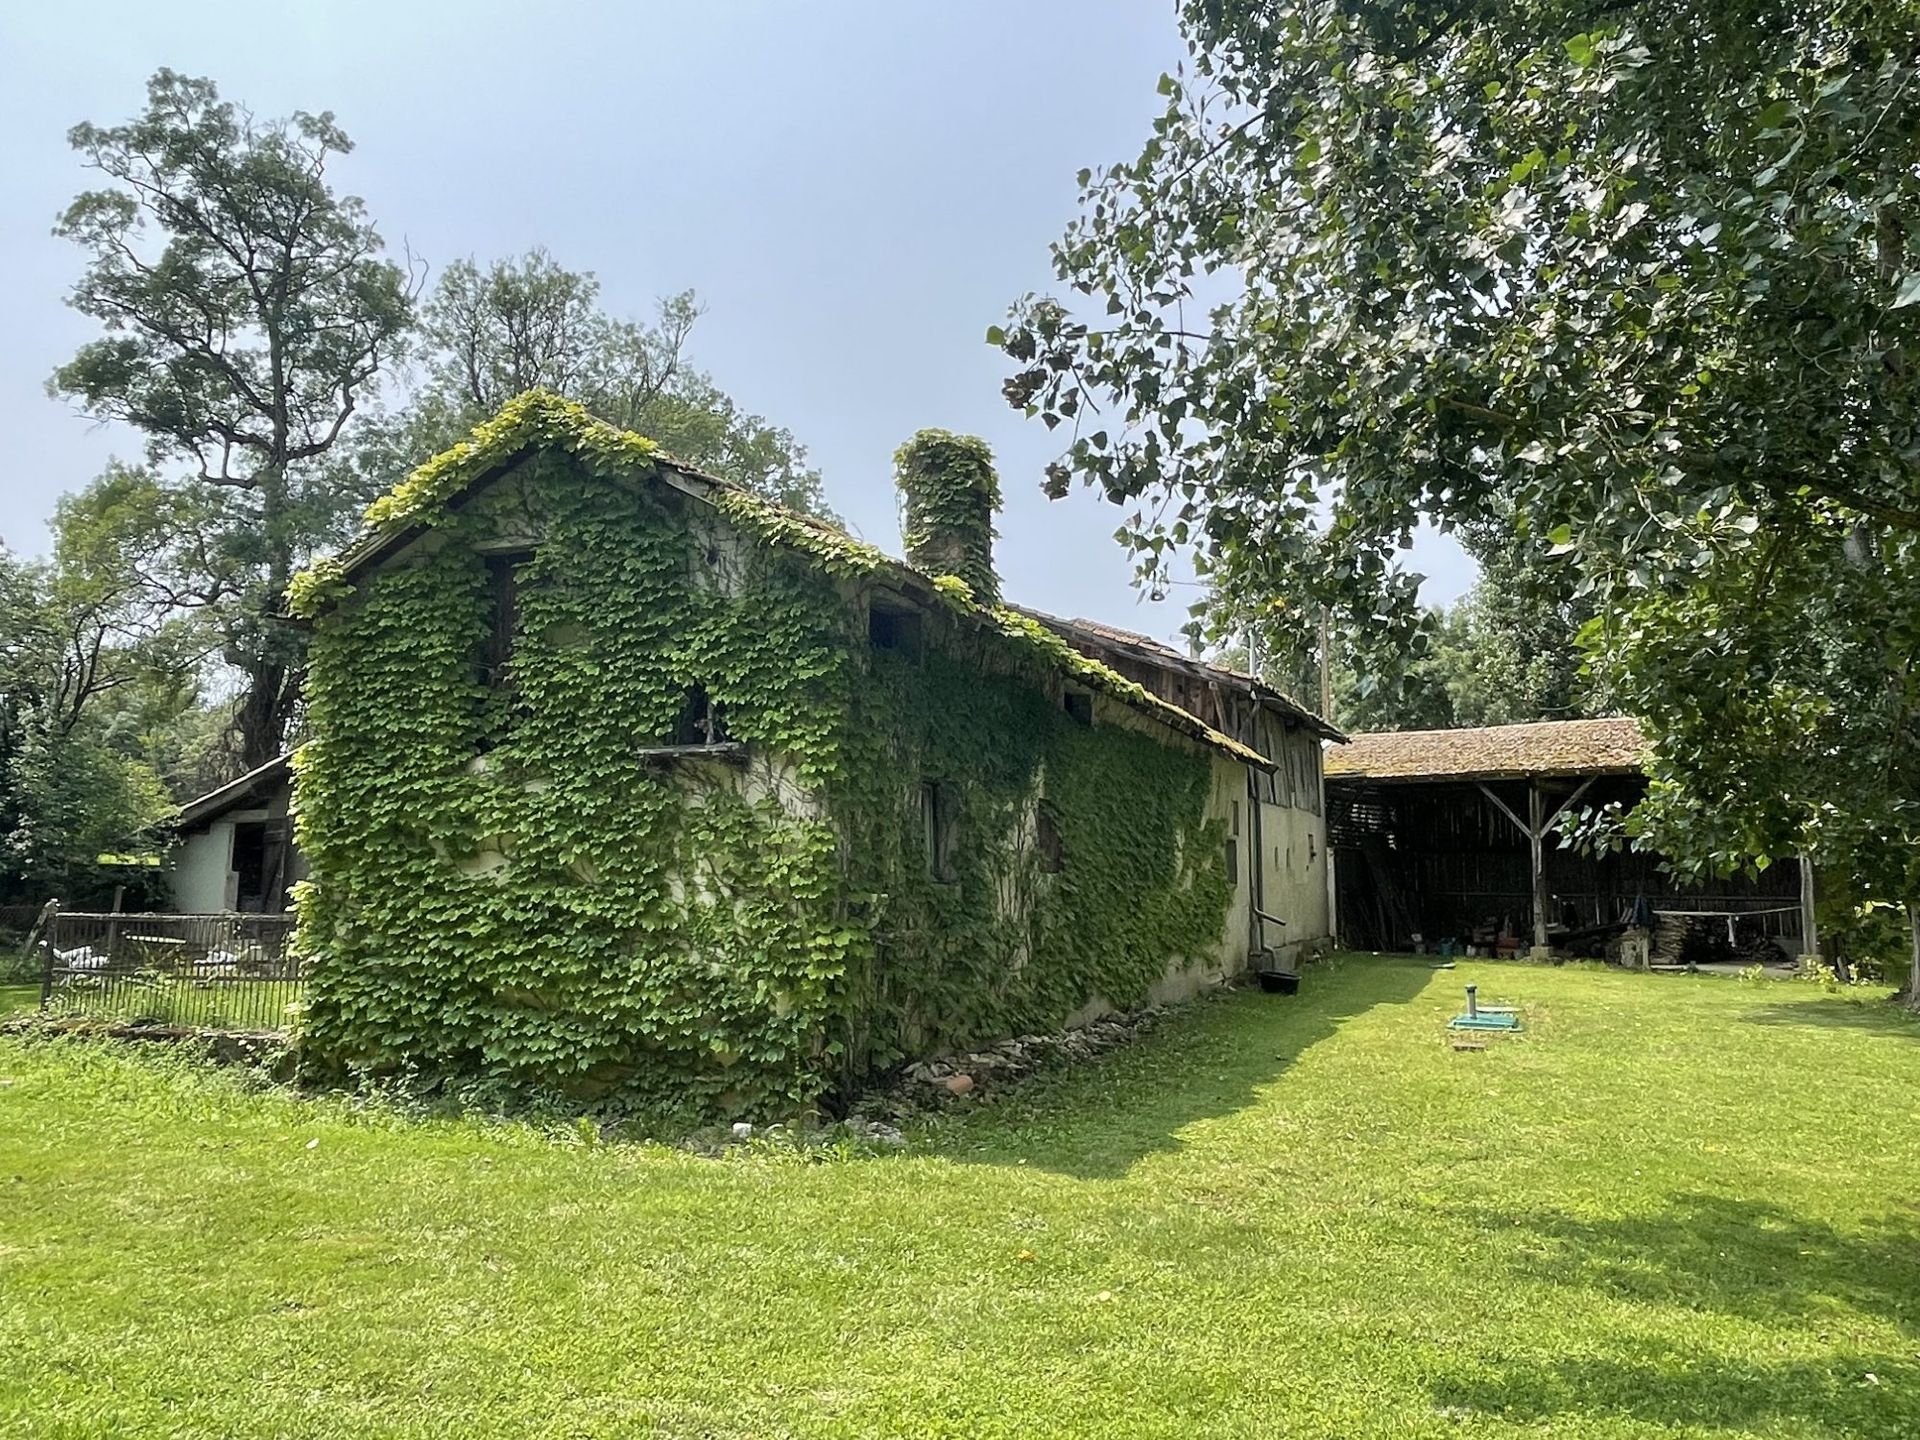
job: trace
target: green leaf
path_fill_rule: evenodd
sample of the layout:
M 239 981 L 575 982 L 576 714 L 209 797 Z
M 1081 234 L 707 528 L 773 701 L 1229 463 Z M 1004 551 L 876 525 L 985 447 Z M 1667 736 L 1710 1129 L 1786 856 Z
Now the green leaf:
M 1906 273 L 1901 279 L 1889 308 L 1902 308 L 1920 300 L 1920 271 Z
M 1002 326 L 994 325 L 987 328 L 985 339 L 987 344 L 998 347 L 1003 346 L 1006 340 L 1006 335 Z

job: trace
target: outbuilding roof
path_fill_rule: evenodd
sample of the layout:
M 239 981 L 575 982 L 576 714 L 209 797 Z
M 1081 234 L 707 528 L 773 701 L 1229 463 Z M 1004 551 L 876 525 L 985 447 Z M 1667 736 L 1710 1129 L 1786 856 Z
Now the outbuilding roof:
M 289 751 L 217 788 L 183 804 L 171 823 L 175 830 L 191 829 L 209 823 L 232 810 L 255 805 L 272 798 L 276 792 L 290 781 L 292 755 Z
M 1647 748 L 1635 719 L 1615 718 L 1539 722 L 1478 728 L 1364 733 L 1351 736 L 1347 744 L 1330 749 L 1325 755 L 1325 775 L 1329 781 L 1356 780 L 1411 782 L 1430 780 L 1483 780 L 1545 776 L 1573 776 L 1638 773 Z
M 368 508 L 365 532 L 338 555 L 315 562 L 289 586 L 288 609 L 297 617 L 309 620 L 333 606 L 362 577 L 430 529 L 443 514 L 537 450 L 558 448 L 595 476 L 657 479 L 691 498 L 713 506 L 744 530 L 769 543 L 801 551 L 831 573 L 880 580 L 926 606 L 939 605 L 1087 688 L 1107 695 L 1221 754 L 1268 772 L 1276 768 L 1271 759 L 1078 651 L 1032 616 L 1013 607 L 980 603 L 961 580 L 929 576 L 817 518 L 787 510 L 733 483 L 677 461 L 648 439 L 616 428 L 550 391 L 532 390 L 517 397 L 464 441 L 424 464 Z

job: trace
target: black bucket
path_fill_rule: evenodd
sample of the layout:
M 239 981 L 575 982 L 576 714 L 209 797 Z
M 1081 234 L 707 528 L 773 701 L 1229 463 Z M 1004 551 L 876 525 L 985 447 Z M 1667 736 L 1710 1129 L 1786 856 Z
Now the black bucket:
M 1296 972 L 1270 971 L 1260 971 L 1259 978 L 1261 987 L 1264 992 L 1286 995 L 1297 995 L 1300 983 L 1300 975 Z

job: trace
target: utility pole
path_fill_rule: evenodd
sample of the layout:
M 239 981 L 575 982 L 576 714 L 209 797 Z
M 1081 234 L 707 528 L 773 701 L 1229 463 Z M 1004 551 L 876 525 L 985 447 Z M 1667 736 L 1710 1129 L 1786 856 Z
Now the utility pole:
M 1330 643 L 1330 619 L 1328 607 L 1323 604 L 1319 610 L 1318 626 L 1319 678 L 1319 715 L 1332 724 L 1332 697 Z

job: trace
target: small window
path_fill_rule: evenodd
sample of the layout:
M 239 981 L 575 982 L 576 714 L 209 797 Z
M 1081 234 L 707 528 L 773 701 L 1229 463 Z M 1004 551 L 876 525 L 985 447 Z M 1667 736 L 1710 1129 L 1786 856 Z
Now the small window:
M 480 659 L 480 683 L 489 688 L 502 688 L 509 682 L 514 638 L 518 623 L 518 568 L 532 557 L 530 551 L 489 553 L 483 557 L 486 575 L 487 633 Z
M 1233 837 L 1238 837 L 1241 832 L 1241 810 L 1240 801 L 1232 802 L 1231 810 L 1230 833 Z
M 1063 694 L 1063 707 L 1070 718 L 1080 725 L 1089 726 L 1093 725 L 1093 696 L 1086 692 L 1069 690 Z
M 928 877 L 937 883 L 950 884 L 958 880 L 953 864 L 957 806 L 952 788 L 942 782 L 929 781 L 921 783 L 920 790 L 924 845 Z
M 712 701 L 703 685 L 688 688 L 670 740 L 671 744 L 679 746 L 717 745 L 728 741 L 722 705 Z
M 916 656 L 921 652 L 921 617 L 913 611 L 874 603 L 869 607 L 869 638 L 872 648 Z
M 1040 868 L 1043 873 L 1058 874 L 1065 868 L 1064 848 L 1056 818 L 1049 807 L 1042 803 L 1037 812 L 1036 821 L 1036 849 Z
M 1229 836 L 1225 843 L 1224 863 L 1227 882 L 1231 888 L 1239 885 L 1239 841 L 1237 836 Z

